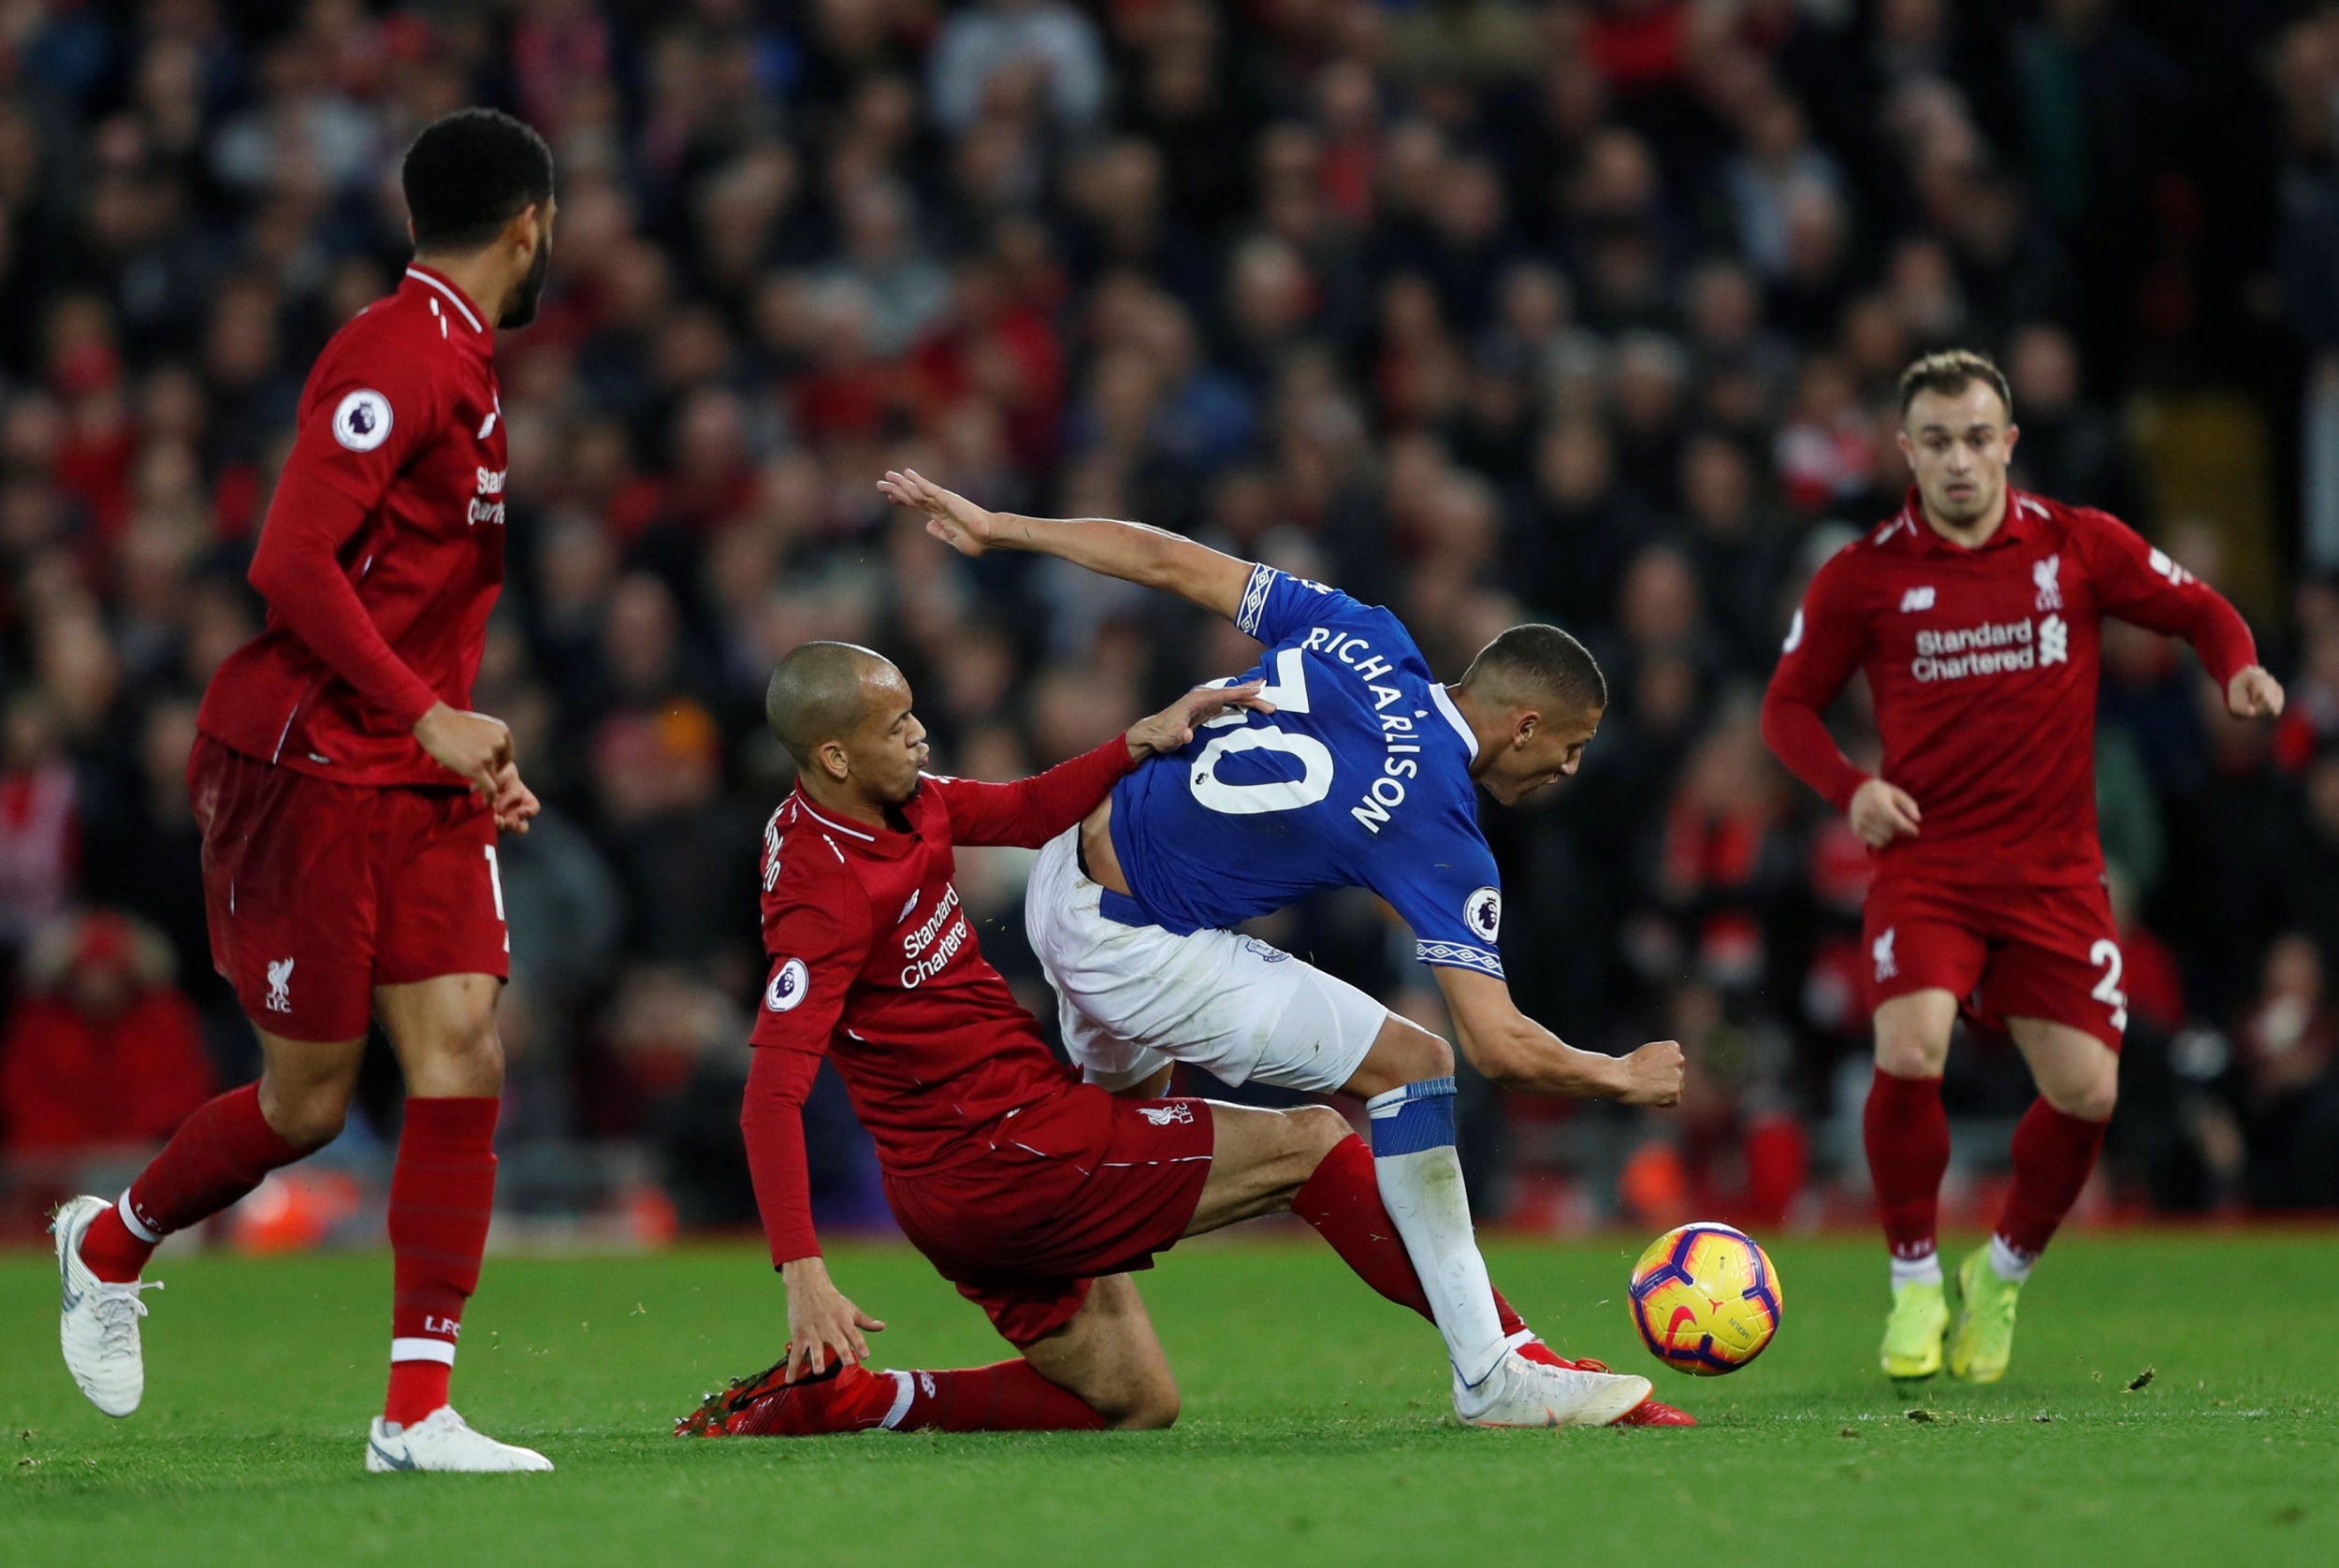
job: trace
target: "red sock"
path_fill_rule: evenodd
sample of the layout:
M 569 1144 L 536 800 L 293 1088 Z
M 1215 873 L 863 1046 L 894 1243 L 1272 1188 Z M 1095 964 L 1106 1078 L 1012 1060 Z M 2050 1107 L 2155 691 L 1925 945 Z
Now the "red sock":
M 2033 1259 L 2042 1251 L 2080 1195 L 2096 1162 L 2107 1124 L 2082 1120 L 2056 1110 L 2042 1097 L 2036 1099 L 2016 1126 L 2012 1148 L 2012 1183 L 1996 1230 L 1997 1237 L 2022 1258 Z
M 1019 1358 L 974 1369 L 896 1372 L 890 1375 L 911 1380 L 911 1401 L 894 1430 L 994 1431 L 1097 1430 L 1105 1425 L 1102 1416 L 1078 1396 L 1048 1380 L 1026 1361 Z
M 403 1424 L 416 1423 L 445 1403 L 464 1302 L 476 1287 L 491 1209 L 496 1171 L 492 1140 L 501 1100 L 490 1097 L 409 1097 L 389 1197 L 388 1229 L 394 1255 L 394 1301 L 390 1378 L 384 1419 Z
M 1904 1259 L 1923 1258 L 1937 1250 L 1939 1191 L 1950 1156 L 1949 1125 L 1940 1100 L 1940 1078 L 1900 1078 L 1877 1069 L 1863 1116 L 1864 1140 L 1881 1219 L 1892 1255 Z
M 1362 1138 L 1353 1135 L 1333 1148 L 1294 1197 L 1293 1212 L 1311 1225 L 1366 1284 L 1388 1299 L 1434 1322 L 1433 1313 L 1409 1255 L 1380 1196 L 1371 1151 Z M 1515 1335 L 1526 1326 L 1498 1289 L 1493 1298 L 1504 1335 Z
M 196 1109 L 182 1125 L 167 1145 L 135 1180 L 124 1196 L 138 1228 L 125 1222 L 120 1203 L 91 1224 L 81 1245 L 81 1257 L 100 1280 L 122 1283 L 137 1280 L 161 1237 L 190 1227 L 228 1207 L 255 1188 L 269 1171 L 300 1159 L 304 1154 L 279 1136 L 261 1114 L 256 1083 L 223 1094 Z

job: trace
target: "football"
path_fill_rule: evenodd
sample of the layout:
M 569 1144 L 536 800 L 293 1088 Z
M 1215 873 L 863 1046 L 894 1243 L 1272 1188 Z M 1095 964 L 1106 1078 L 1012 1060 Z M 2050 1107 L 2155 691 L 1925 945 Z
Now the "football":
M 1629 1300 L 1633 1319 L 1649 1351 L 1667 1365 L 1693 1375 L 1712 1376 L 1736 1372 L 1755 1358 L 1771 1341 L 1781 1318 L 1782 1295 L 1778 1273 L 1761 1246 L 1741 1231 L 1715 1222 L 1692 1222 L 1661 1235 L 1641 1256 L 1631 1275 Z

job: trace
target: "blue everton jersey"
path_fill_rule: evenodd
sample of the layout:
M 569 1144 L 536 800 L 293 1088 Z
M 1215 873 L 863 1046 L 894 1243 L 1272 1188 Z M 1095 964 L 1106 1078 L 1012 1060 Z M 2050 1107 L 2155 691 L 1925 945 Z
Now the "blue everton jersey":
M 1115 786 L 1110 831 L 1137 908 L 1106 910 L 1178 932 L 1229 928 L 1321 888 L 1363 886 L 1385 899 L 1412 928 L 1421 961 L 1503 975 L 1497 946 L 1501 902 L 1496 865 L 1477 823 L 1475 787 L 1468 772 L 1476 749 L 1469 730 L 1402 624 L 1387 610 L 1262 565 L 1253 571 L 1236 617 L 1237 628 L 1269 645 L 1259 665 L 1241 679 L 1263 679 L 1273 714 L 1244 711 L 1208 720 L 1181 752 L 1151 759 Z

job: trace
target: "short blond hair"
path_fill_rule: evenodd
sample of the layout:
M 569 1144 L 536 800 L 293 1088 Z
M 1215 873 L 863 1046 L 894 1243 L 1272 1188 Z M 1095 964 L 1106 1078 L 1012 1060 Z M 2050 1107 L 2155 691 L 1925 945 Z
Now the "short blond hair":
M 2013 415 L 2011 388 L 2003 372 L 1988 356 L 1974 350 L 1961 348 L 1931 353 L 1917 359 L 1905 369 L 1898 381 L 1899 406 L 1904 422 L 1915 396 L 1924 391 L 1953 397 L 1976 381 L 1986 383 L 1999 399 L 2010 424 Z

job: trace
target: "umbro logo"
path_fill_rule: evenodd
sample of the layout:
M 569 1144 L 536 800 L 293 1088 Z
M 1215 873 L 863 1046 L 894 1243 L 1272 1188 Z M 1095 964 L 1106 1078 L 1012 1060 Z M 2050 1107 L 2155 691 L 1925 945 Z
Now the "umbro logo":
M 1901 614 L 1928 611 L 1935 608 L 1937 598 L 1936 588 L 1926 585 L 1910 588 L 1904 592 L 1899 606 Z

